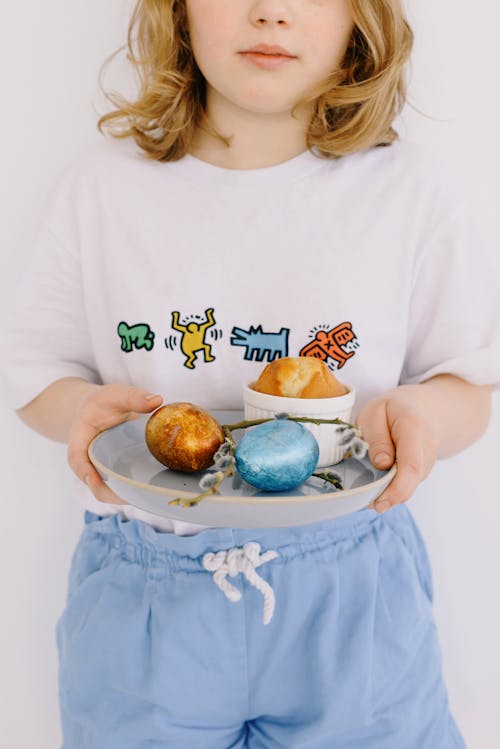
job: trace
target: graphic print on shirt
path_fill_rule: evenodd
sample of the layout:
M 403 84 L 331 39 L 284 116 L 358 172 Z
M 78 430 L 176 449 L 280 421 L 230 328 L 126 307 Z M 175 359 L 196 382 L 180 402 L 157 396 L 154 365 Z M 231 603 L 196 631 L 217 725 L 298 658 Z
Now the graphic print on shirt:
M 131 352 L 134 348 L 139 349 L 144 348 L 149 351 L 154 347 L 154 342 L 155 334 L 151 329 L 149 325 L 145 323 L 140 323 L 129 326 L 126 322 L 122 321 L 117 325 L 117 332 L 121 339 L 121 349 L 125 352 Z
M 186 357 L 183 365 L 190 369 L 194 369 L 198 352 L 203 352 L 204 362 L 211 362 L 216 360 L 212 353 L 211 344 L 206 342 L 207 331 L 215 326 L 214 311 L 213 307 L 205 310 L 205 319 L 198 315 L 192 315 L 187 318 L 184 323 L 180 323 L 180 311 L 172 311 L 172 328 L 182 333 L 180 345 L 181 350 Z M 177 344 L 177 337 L 170 337 L 170 339 L 164 338 L 166 348 L 173 349 Z M 214 329 L 211 333 L 212 337 L 216 339 L 223 334 L 220 330 Z
M 248 331 L 234 326 L 232 330 L 231 345 L 244 347 L 246 348 L 244 359 L 262 362 L 267 354 L 268 363 L 276 359 L 288 356 L 288 339 L 290 331 L 288 328 L 282 328 L 278 333 L 264 333 L 261 324 L 255 328 L 251 326 Z
M 346 321 L 331 329 L 326 325 L 318 326 L 311 331 L 311 335 L 314 336 L 313 340 L 304 346 L 299 353 L 300 356 L 309 356 L 320 359 L 325 362 L 332 372 L 342 368 L 348 359 L 354 356 L 359 345 L 357 337 L 352 328 L 352 324 Z

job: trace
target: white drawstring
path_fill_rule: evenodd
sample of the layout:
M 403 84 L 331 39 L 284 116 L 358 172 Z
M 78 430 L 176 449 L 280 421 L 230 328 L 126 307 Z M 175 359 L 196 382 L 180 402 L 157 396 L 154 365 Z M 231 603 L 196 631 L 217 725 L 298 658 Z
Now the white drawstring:
M 275 599 L 274 592 L 270 585 L 257 574 L 256 568 L 280 555 L 272 549 L 260 555 L 260 545 L 255 542 L 249 542 L 242 547 L 235 547 L 226 551 L 222 550 L 216 553 L 209 552 L 204 555 L 202 560 L 203 566 L 207 571 L 214 572 L 213 578 L 215 583 L 224 593 L 230 601 L 236 602 L 241 599 L 241 592 L 226 579 L 227 575 L 235 578 L 241 571 L 249 582 L 264 595 L 264 606 L 263 623 L 268 624 L 273 617 L 275 606 Z

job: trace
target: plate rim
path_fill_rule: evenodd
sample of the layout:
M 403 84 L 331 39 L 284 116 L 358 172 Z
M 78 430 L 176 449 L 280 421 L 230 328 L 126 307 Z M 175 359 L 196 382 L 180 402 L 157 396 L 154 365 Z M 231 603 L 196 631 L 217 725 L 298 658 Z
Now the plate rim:
M 209 495 L 203 498 L 203 503 L 226 504 L 249 504 L 253 505 L 292 504 L 329 501 L 333 499 L 346 499 L 368 489 L 374 489 L 379 485 L 391 483 L 397 471 L 397 463 L 395 463 L 379 478 L 360 487 L 312 495 L 290 496 L 279 494 L 279 496 L 241 496 L 217 494 Z M 172 490 L 167 487 L 156 486 L 131 478 L 122 475 L 105 466 L 95 456 L 94 447 L 98 440 L 121 423 L 101 432 L 93 438 L 88 448 L 88 456 L 91 462 L 98 471 L 120 482 L 149 493 L 169 498 L 192 499 L 199 495 L 194 492 L 182 490 Z M 169 469 L 157 461 L 165 470 Z

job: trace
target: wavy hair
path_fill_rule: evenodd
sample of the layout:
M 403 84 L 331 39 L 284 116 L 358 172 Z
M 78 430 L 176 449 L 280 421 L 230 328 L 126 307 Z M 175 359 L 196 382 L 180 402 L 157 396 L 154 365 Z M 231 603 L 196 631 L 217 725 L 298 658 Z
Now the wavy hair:
M 137 0 L 129 24 L 126 43 L 104 62 L 101 73 L 117 54 L 127 48 L 127 58 L 139 77 L 139 88 L 136 100 L 130 101 L 118 94 L 103 91 L 106 97 L 116 108 L 99 118 L 98 128 L 102 134 L 105 130 L 117 138 L 133 137 L 149 158 L 161 161 L 178 160 L 188 152 L 196 130 L 201 127 L 229 145 L 229 141 L 214 130 L 208 121 L 205 112 L 206 91 L 205 80 L 195 61 L 190 44 L 185 0 Z M 300 103 L 312 105 L 312 115 L 307 135 L 307 145 L 326 157 L 337 157 L 375 146 L 388 145 L 399 137 L 392 125 L 406 101 L 406 66 L 413 44 L 413 33 L 404 15 L 401 0 L 350 0 L 354 23 L 353 30 L 342 65 L 316 90 Z

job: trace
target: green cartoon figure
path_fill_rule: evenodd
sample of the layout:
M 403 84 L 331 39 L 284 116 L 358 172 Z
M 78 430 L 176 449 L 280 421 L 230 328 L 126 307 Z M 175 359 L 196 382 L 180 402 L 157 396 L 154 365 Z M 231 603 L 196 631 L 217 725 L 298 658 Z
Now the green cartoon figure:
M 117 327 L 117 331 L 122 340 L 121 349 L 126 352 L 131 352 L 135 346 L 136 349 L 144 348 L 149 351 L 153 348 L 155 335 L 148 325 L 143 323 L 130 326 L 122 320 Z
M 172 328 L 183 333 L 180 345 L 182 351 L 187 358 L 183 365 L 193 370 L 197 352 L 203 351 L 205 362 L 210 362 L 215 360 L 211 353 L 211 346 L 205 342 L 206 331 L 215 324 L 213 313 L 213 307 L 205 310 L 206 319 L 204 323 L 189 322 L 185 325 L 179 324 L 179 318 L 180 314 L 177 310 L 172 312 Z

